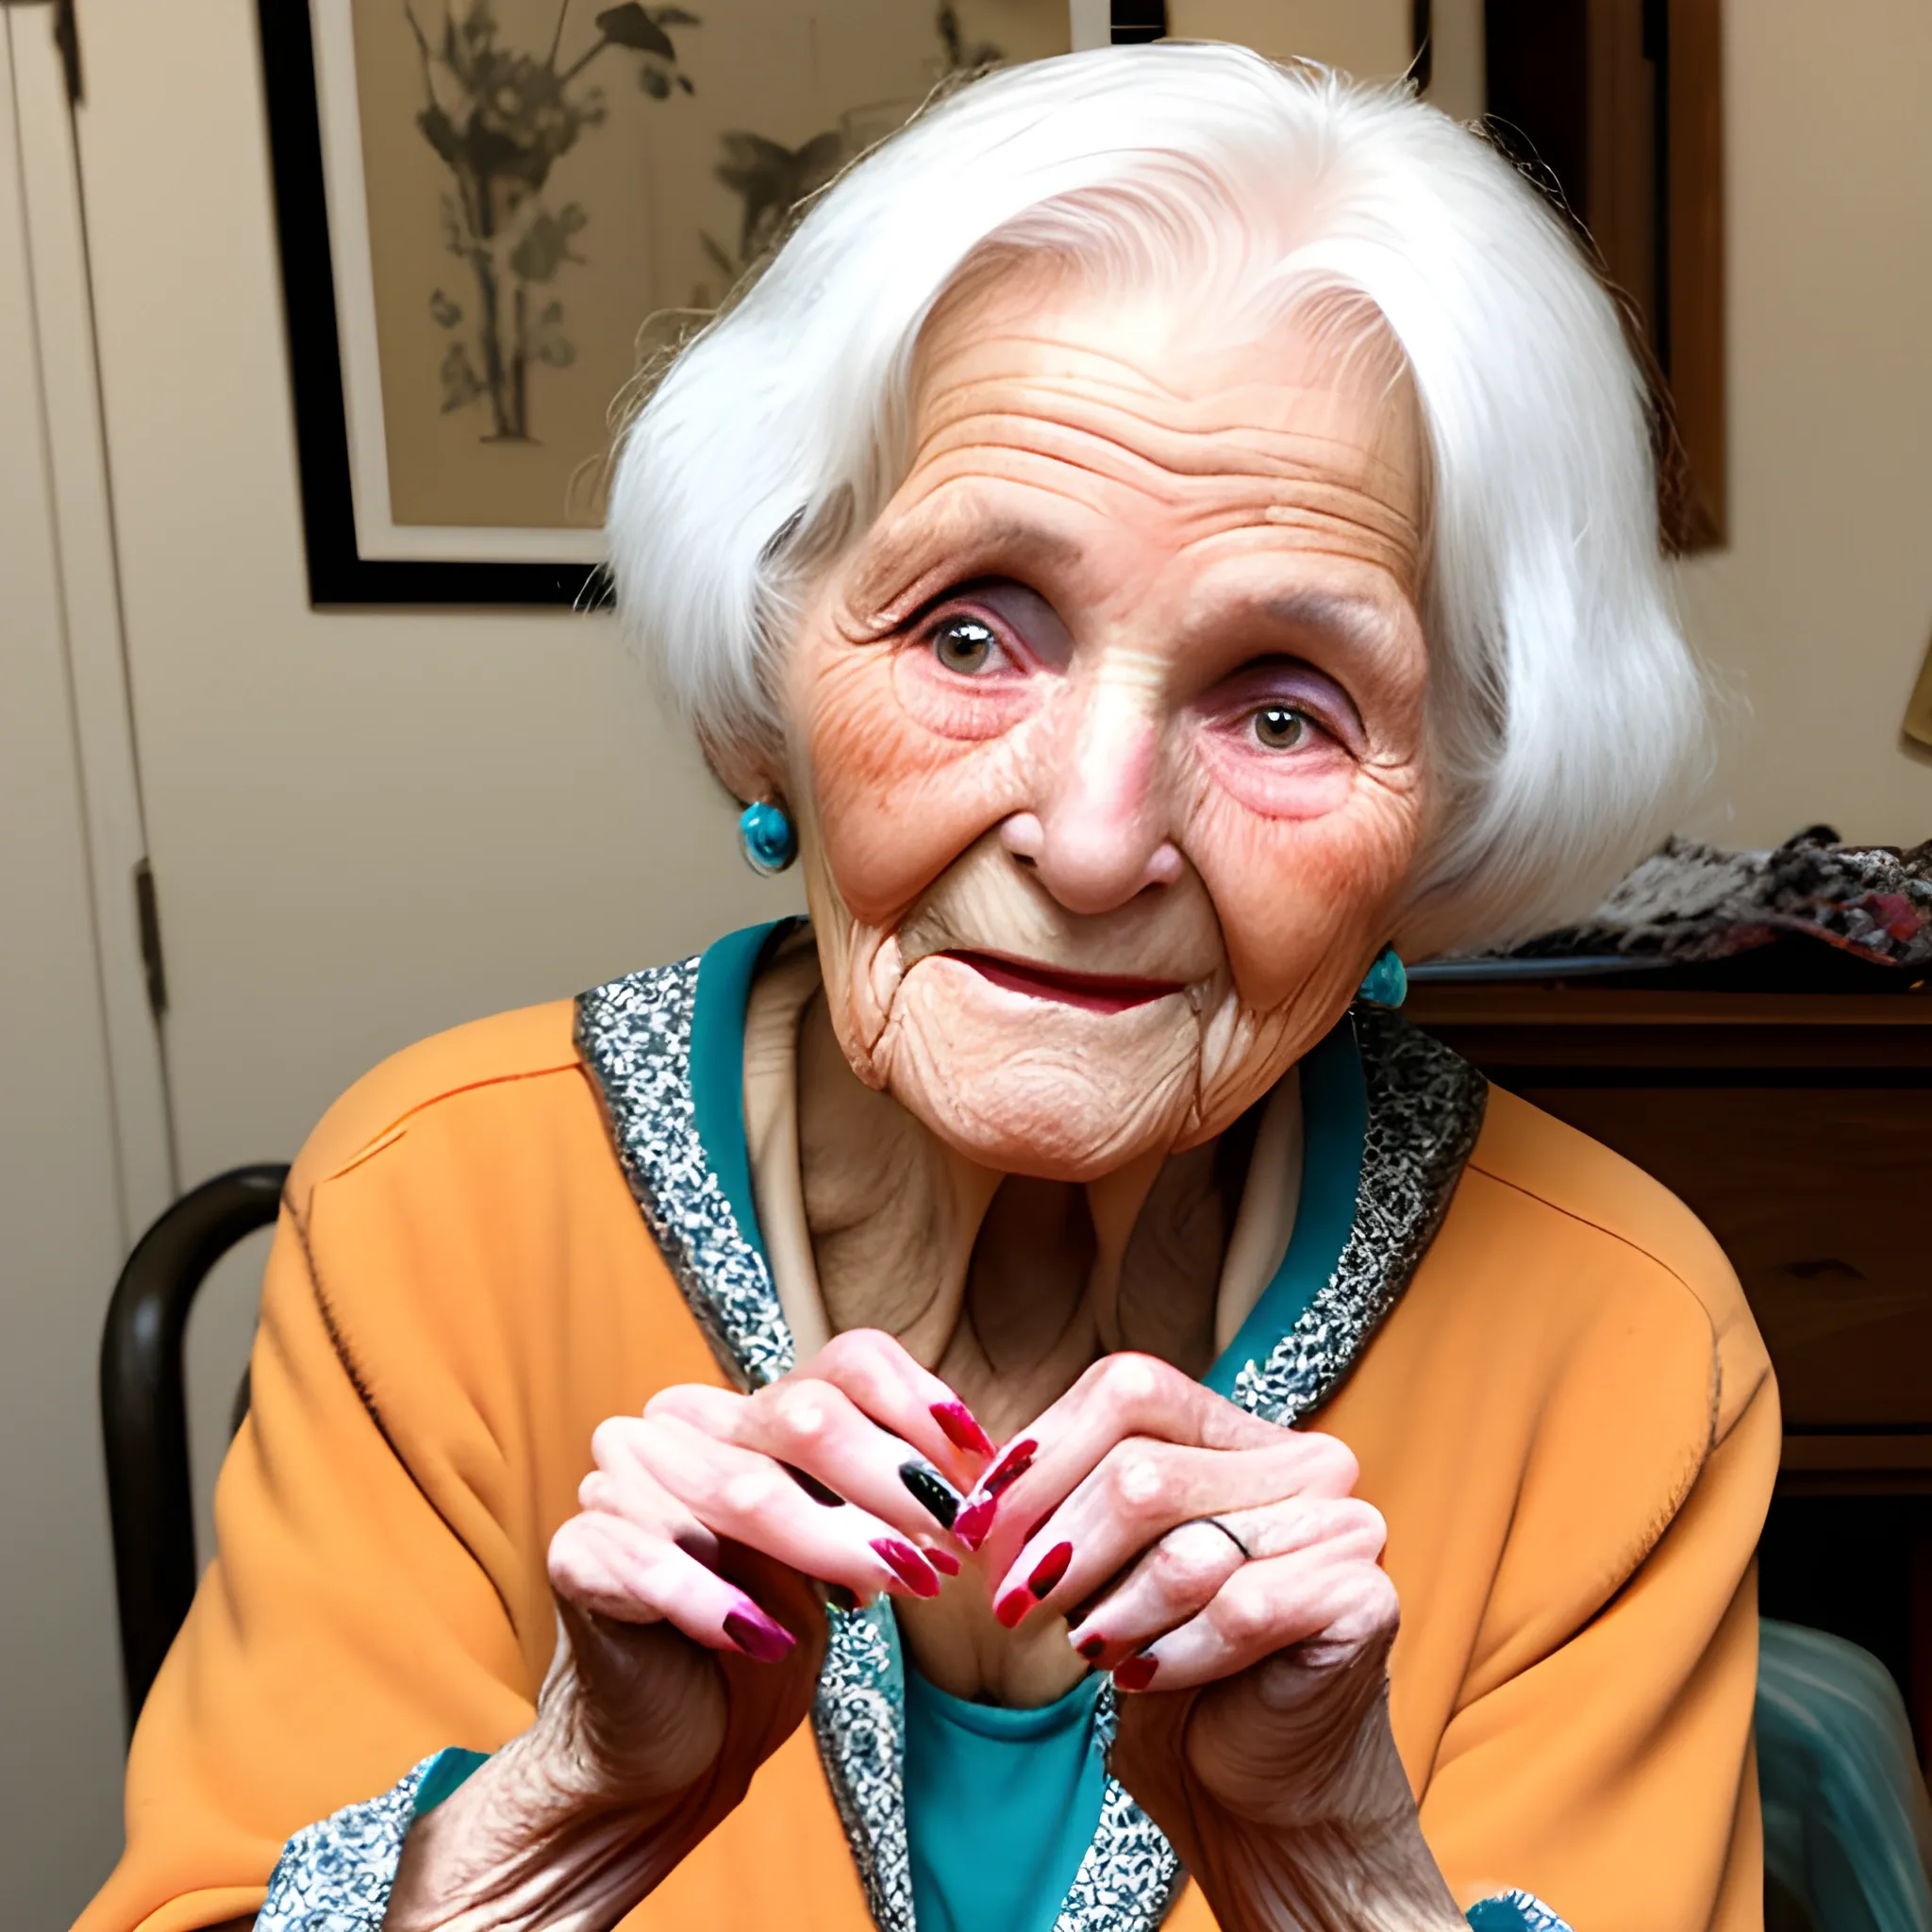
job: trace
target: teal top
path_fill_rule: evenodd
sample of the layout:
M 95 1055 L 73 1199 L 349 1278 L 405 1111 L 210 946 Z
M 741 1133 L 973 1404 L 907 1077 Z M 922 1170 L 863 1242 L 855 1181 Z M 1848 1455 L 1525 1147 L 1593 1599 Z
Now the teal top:
M 908 1657 L 906 1673 L 906 1797 L 910 1874 L 917 1932 L 1017 1932 L 1051 1926 L 1098 1826 L 1107 1776 L 1094 1722 L 1102 1678 L 1092 1674 L 1058 1701 L 1034 1709 L 1009 1709 L 964 1701 L 937 1689 L 913 1669 Z
M 1029 1710 L 1006 1709 L 958 1700 L 924 1679 L 908 1660 L 906 1671 L 906 1813 L 917 1932 L 1050 1932 L 1099 1824 L 1107 1776 L 1095 1724 L 1101 1678 L 1091 1676 L 1052 1705 Z M 1304 1135 L 1303 1174 L 1295 1222 L 1285 1257 L 1228 1348 L 1203 1377 L 1207 1386 L 1226 1396 L 1247 1361 L 1267 1357 L 1333 1274 L 1353 1223 L 1367 1122 L 1366 1092 L 1352 1027 L 1345 1019 L 1300 1062 Z M 693 1004 L 689 1060 L 695 1129 L 745 1240 L 762 1252 L 742 1109 L 744 1015 L 758 964 L 787 921 L 728 934 L 703 955 Z M 1523 1893 L 1486 1901 L 1468 1915 L 1476 1932 L 1522 1932 L 1562 1924 Z M 416 1815 L 446 1797 L 482 1759 L 477 1753 L 443 1752 L 423 1776 Z

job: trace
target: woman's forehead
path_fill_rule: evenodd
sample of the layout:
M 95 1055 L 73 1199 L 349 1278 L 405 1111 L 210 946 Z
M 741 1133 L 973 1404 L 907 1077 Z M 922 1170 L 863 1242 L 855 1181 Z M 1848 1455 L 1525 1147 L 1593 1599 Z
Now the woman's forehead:
M 1239 499 L 1284 483 L 1360 495 L 1369 519 L 1391 536 L 1420 530 L 1425 474 L 1420 414 L 1406 364 L 1387 329 L 1370 311 L 1349 327 L 1307 308 L 1230 325 L 1225 307 L 1151 291 L 1124 302 L 1060 276 L 1015 276 L 938 314 L 924 339 L 916 373 L 910 494 L 921 494 L 922 471 L 958 475 L 1054 464 L 1092 470 L 1099 483 L 1190 497 L 1195 507 L 1220 491 Z

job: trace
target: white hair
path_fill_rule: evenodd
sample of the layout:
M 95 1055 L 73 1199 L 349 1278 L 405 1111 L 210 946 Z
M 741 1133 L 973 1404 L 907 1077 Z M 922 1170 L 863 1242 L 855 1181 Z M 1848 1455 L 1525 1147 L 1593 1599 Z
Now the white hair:
M 1521 938 L 1585 908 L 1666 830 L 1706 740 L 1706 690 L 1676 625 L 1658 538 L 1648 403 L 1613 303 L 1541 195 L 1480 138 L 1407 94 L 1219 45 L 1168 43 L 1070 56 L 1001 72 L 958 90 L 841 176 L 814 205 L 762 274 L 672 362 L 625 436 L 613 482 L 608 530 L 619 608 L 628 637 L 709 752 L 774 745 L 776 666 L 813 574 L 872 522 L 904 476 L 914 351 L 933 308 L 987 252 L 1042 251 L 1102 274 L 1174 258 L 1188 232 L 1225 250 L 1232 220 L 1249 283 L 1282 294 L 1347 295 L 1399 344 L 1418 396 L 1431 463 L 1423 620 L 1430 650 L 1428 754 L 1441 808 L 1417 860 L 1398 939 L 1411 955 Z

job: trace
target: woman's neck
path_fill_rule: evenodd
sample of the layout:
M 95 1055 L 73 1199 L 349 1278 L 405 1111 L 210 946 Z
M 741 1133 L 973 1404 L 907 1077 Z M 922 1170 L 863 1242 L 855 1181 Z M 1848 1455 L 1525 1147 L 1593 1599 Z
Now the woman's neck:
M 1141 1162 L 1087 1183 L 1061 1183 L 1003 1174 L 962 1158 L 889 1096 L 867 1088 L 849 1069 L 821 994 L 814 993 L 800 1015 L 796 1067 L 798 1157 L 805 1216 L 829 1328 L 883 1327 L 956 1389 L 996 1438 L 1004 1438 L 1049 1405 L 1100 1355 L 1126 1347 L 1156 1354 L 1198 1375 L 1213 1357 L 1216 1291 L 1254 1136 L 1248 1123 L 1210 1145 Z

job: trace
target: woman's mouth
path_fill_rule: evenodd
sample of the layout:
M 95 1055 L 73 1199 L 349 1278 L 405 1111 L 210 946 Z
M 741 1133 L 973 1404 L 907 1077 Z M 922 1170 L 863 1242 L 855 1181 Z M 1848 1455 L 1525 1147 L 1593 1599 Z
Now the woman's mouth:
M 1057 1002 L 1101 1014 L 1116 1013 L 1184 991 L 1184 983 L 1134 976 L 1085 974 L 970 951 L 950 951 L 944 956 L 967 964 L 997 987 L 1034 998 Z

